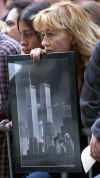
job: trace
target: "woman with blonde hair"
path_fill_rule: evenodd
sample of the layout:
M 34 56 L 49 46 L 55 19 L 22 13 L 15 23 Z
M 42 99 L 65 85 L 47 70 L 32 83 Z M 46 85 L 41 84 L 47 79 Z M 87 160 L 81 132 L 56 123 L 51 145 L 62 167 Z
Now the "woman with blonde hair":
M 79 53 L 79 57 L 76 62 L 77 63 L 78 75 L 78 79 L 79 89 L 81 89 L 84 69 L 87 64 L 89 59 L 96 44 L 100 39 L 100 28 L 95 24 L 93 22 L 90 18 L 88 14 L 80 5 L 72 3 L 71 1 L 64 1 L 62 2 L 56 3 L 52 5 L 51 6 L 51 7 L 41 11 L 37 14 L 33 21 L 33 25 L 36 31 L 37 31 L 41 32 L 42 38 L 42 43 L 43 49 L 38 48 L 31 51 L 31 55 L 33 56 L 34 60 L 39 60 L 40 58 L 40 54 L 49 53 L 49 52 L 66 51 L 71 51 L 73 50 Z

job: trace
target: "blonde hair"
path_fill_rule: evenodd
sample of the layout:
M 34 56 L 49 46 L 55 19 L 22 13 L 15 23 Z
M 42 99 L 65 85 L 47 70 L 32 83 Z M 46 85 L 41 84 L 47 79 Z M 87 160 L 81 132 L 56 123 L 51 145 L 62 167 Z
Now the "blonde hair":
M 89 58 L 97 42 L 100 38 L 100 27 L 95 24 L 90 18 L 87 12 L 81 7 L 77 4 L 75 4 L 70 1 L 64 1 L 62 2 L 56 3 L 52 5 L 48 8 L 39 12 L 36 16 L 33 22 L 33 23 L 35 30 L 40 32 L 46 30 L 44 29 L 59 30 L 66 30 L 69 34 L 73 36 L 74 39 L 73 44 L 73 50 L 75 50 L 80 53 L 81 56 Z

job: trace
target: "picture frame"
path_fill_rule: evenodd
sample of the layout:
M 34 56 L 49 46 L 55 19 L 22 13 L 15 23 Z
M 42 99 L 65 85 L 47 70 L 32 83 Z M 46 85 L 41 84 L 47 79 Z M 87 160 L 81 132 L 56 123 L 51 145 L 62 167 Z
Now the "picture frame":
M 75 52 L 70 51 L 66 52 L 56 52 L 47 54 L 42 56 L 40 60 L 35 63 L 29 55 L 17 55 L 8 57 L 9 81 L 9 99 L 10 112 L 13 126 L 12 133 L 12 159 L 14 163 L 14 166 L 17 171 L 27 172 L 33 170 L 55 171 L 57 172 L 61 171 L 74 172 L 80 172 L 82 169 L 81 165 L 80 152 L 80 140 L 79 121 L 80 117 L 79 110 L 78 95 L 77 82 L 76 65 L 75 60 L 76 62 L 77 55 Z

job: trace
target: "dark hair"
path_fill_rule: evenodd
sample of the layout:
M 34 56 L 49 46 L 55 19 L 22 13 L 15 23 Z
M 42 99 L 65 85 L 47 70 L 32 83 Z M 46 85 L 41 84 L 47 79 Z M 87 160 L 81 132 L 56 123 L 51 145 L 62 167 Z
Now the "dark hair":
M 3 0 L 4 4 L 8 3 L 7 2 L 7 0 Z
M 34 28 L 32 26 L 32 22 L 34 18 L 34 14 L 35 15 L 41 10 L 49 7 L 50 5 L 50 3 L 46 2 L 37 3 L 35 2 L 33 3 L 32 3 L 23 10 L 20 15 L 17 21 L 18 28 L 19 30 L 19 21 L 23 21 L 29 26 L 31 27 L 29 28 Z M 33 15 L 33 19 L 32 17 Z
M 36 2 L 32 3 L 23 10 L 17 20 L 17 25 L 19 30 L 19 23 L 20 21 L 24 21 L 26 24 L 27 25 L 32 29 L 34 30 L 34 31 L 38 36 L 40 39 L 40 33 L 35 31 L 32 25 L 33 23 L 34 16 L 41 10 L 42 10 L 49 7 L 50 5 L 50 3 L 46 2 L 37 3 Z
M 19 15 L 23 9 L 27 7 L 27 6 L 31 4 L 31 2 L 27 0 L 14 0 L 7 8 L 9 14 L 9 11 L 13 9 L 13 8 L 17 8 L 18 10 Z

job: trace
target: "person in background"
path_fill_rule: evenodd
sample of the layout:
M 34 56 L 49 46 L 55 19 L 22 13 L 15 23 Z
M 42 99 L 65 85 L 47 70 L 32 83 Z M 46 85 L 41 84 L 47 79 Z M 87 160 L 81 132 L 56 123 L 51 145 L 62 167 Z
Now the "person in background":
M 95 1 L 84 1 L 84 2 L 80 4 L 89 14 L 94 23 L 96 23 L 99 27 L 100 25 L 100 3 Z
M 7 8 L 6 10 L 7 7 L 7 4 L 8 0 L 0 0 L 0 19 L 2 19 L 3 20 L 7 12 Z
M 91 128 L 92 136 L 90 142 L 90 148 L 91 156 L 96 160 L 100 162 L 100 118 L 98 118 L 94 123 Z
M 100 117 L 100 79 L 99 81 L 100 77 L 100 41 L 99 41 L 96 46 L 91 57 L 88 65 L 85 71 L 84 78 L 84 82 L 81 93 L 80 104 L 84 103 L 84 105 L 81 109 L 81 116 L 82 122 L 85 128 L 86 127 L 90 127 L 96 119 Z
M 78 87 L 80 94 L 81 92 L 81 88 L 83 84 L 84 71 L 85 67 L 87 67 L 89 60 L 89 59 L 92 54 L 96 44 L 100 39 L 100 27 L 95 24 L 91 19 L 89 15 L 80 5 L 72 3 L 73 2 L 68 1 L 64 1 L 62 2 L 56 3 L 52 5 L 51 6 L 50 8 L 40 11 L 36 16 L 33 21 L 33 27 L 34 27 L 36 31 L 40 32 L 42 37 L 42 47 L 44 48 L 39 48 L 31 50 L 31 55 L 35 61 L 41 60 L 40 55 L 53 52 L 66 51 L 76 51 L 79 55 L 79 59 L 78 57 L 76 62 L 77 66 L 77 73 Z M 100 112 L 100 98 L 98 101 L 99 105 L 98 106 Z M 90 74 L 90 76 L 94 81 L 94 76 Z M 92 66 L 91 73 L 94 72 Z M 94 84 L 90 83 L 91 87 Z M 100 53 L 98 57 L 100 58 Z M 100 78 L 99 74 L 97 77 L 99 77 Z M 95 77 L 95 81 L 96 83 L 96 79 Z M 100 92 L 100 88 L 99 91 L 97 92 Z M 93 107 L 92 105 L 91 108 Z
M 41 45 L 41 38 L 40 33 L 36 32 L 33 27 L 32 25 L 34 14 L 35 16 L 37 12 L 50 6 L 51 5 L 47 2 L 42 2 L 40 3 L 33 3 L 26 7 L 22 12 L 19 17 L 17 21 L 18 29 L 20 33 L 21 45 L 21 54 L 29 54 L 31 50 L 32 49 L 38 47 L 42 46 Z M 9 122 L 8 127 L 9 128 L 13 127 L 12 126 L 12 122 L 13 121 Z M 2 120 L 0 123 L 1 124 L 6 123 L 4 122 L 8 122 L 8 120 Z M 9 105 L 9 102 L 6 104 Z
M 6 121 L 4 122 L 7 122 L 8 115 L 5 109 L 5 104 L 3 103 L 6 103 L 8 99 L 8 69 L 7 56 L 9 55 L 13 55 L 20 54 L 20 46 L 18 42 L 12 39 L 6 35 L 1 32 L 0 33 L 0 119 L 1 123 L 3 119 L 3 123 L 6 118 Z M 7 150 L 7 146 L 5 136 L 4 134 L 0 132 L 0 177 L 3 178 L 9 178 L 8 154 Z
M 39 3 L 33 3 L 24 9 L 19 17 L 17 22 L 18 28 L 20 34 L 20 38 L 21 48 L 22 54 L 29 54 L 31 50 L 32 49 L 36 48 L 41 47 L 41 38 L 40 33 L 36 32 L 32 25 L 33 19 L 36 14 L 41 10 L 46 8 L 50 6 L 50 3 L 46 2 L 43 2 Z
M 32 19 L 31 19 L 39 10 L 49 7 L 50 4 L 46 2 L 41 2 L 43 3 L 33 3 L 25 8 L 20 15 L 17 22 L 18 27 L 20 34 L 21 41 L 22 47 L 22 53 L 25 54 L 29 53 L 31 49 L 35 47 L 39 47 L 41 46 L 41 42 L 40 33 L 37 33 L 32 26 Z M 6 124 L 7 122 L 7 125 L 10 129 L 12 126 L 12 122 L 7 119 L 6 120 L 7 116 L 5 116 L 5 119 L 0 122 L 0 124 Z M 8 166 L 8 163 L 6 163 L 6 166 Z M 7 153 L 7 149 L 6 147 L 6 151 Z M 45 174 L 47 173 L 43 174 L 43 177 Z M 6 155 L 8 154 L 6 153 L 5 153 Z M 9 160 L 7 159 L 6 159 L 7 161 Z
M 90 143 L 90 150 L 91 156 L 95 159 L 100 162 L 100 40 L 96 45 L 92 55 L 90 59 L 89 63 L 85 71 L 84 78 L 84 82 L 83 87 L 81 93 L 81 104 L 82 102 L 84 103 L 84 107 L 81 110 L 81 117 L 84 127 L 91 127 L 92 124 L 91 132 L 92 130 L 92 137 Z M 100 172 L 100 170 L 97 169 L 95 170 Z M 98 175 L 97 178 L 100 177 L 100 175 Z
M 17 26 L 17 20 L 22 10 L 30 4 L 30 2 L 26 0 L 20 0 L 22 1 L 14 0 L 10 5 L 8 8 L 8 14 L 5 21 L 6 23 L 6 27 L 1 31 L 3 32 L 14 39 L 20 42 L 20 36 Z
M 58 3 L 52 4 L 50 8 L 43 10 L 38 13 L 33 21 L 33 25 L 36 31 L 41 32 L 42 38 L 42 45 L 43 49 L 38 48 L 36 49 L 31 50 L 31 54 L 34 60 L 39 60 L 40 58 L 40 54 L 41 54 L 58 51 L 68 51 L 73 50 L 79 53 L 79 57 L 76 62 L 77 64 L 77 68 L 78 88 L 80 93 L 80 91 L 82 86 L 84 69 L 86 67 L 90 57 L 97 42 L 100 38 L 100 28 L 95 24 L 93 22 L 88 15 L 88 13 L 81 7 L 77 4 L 75 4 L 70 1 L 64 1 Z
M 92 136 L 90 142 L 90 153 L 93 158 L 97 161 L 100 162 L 100 118 L 98 118 L 94 123 L 91 128 Z M 95 177 L 93 178 L 100 178 L 100 174 Z

